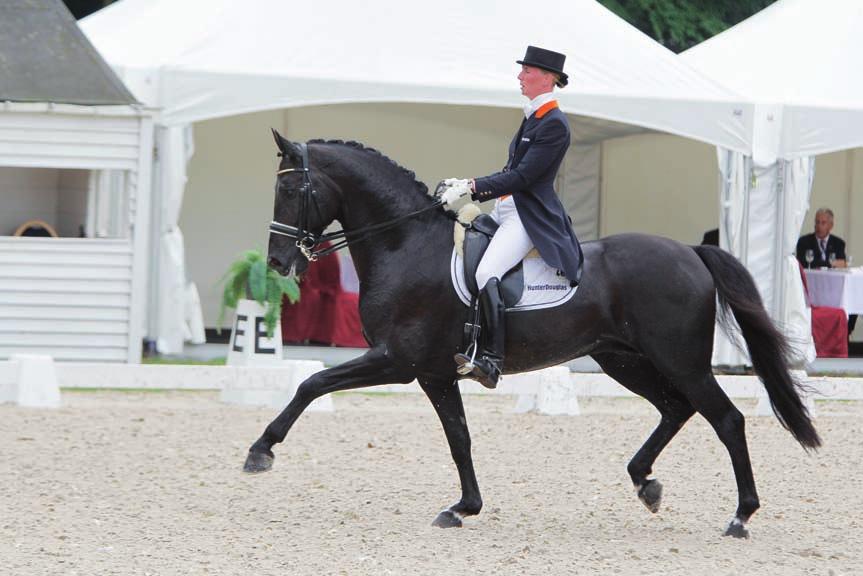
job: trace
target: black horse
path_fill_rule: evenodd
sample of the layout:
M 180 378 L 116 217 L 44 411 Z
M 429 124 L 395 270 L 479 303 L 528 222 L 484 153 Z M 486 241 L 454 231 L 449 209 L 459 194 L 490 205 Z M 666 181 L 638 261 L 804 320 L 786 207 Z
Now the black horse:
M 653 404 L 661 414 L 660 423 L 627 466 L 639 498 L 653 513 L 659 509 L 662 486 L 649 476 L 656 457 L 696 411 L 707 419 L 729 452 L 738 487 L 738 507 L 725 534 L 747 537 L 746 523 L 759 506 L 744 430 L 744 419 L 712 375 L 711 358 L 718 297 L 721 318 L 727 326 L 729 309 L 741 329 L 755 370 L 763 382 L 777 418 L 806 449 L 821 445 L 787 364 L 787 344 L 766 313 L 751 276 L 735 258 L 712 246 L 689 247 L 668 239 L 638 234 L 623 234 L 584 244 L 585 260 L 583 278 L 575 297 L 559 308 L 507 314 L 505 374 L 541 369 L 590 354 L 608 375 Z M 463 517 L 480 513 L 482 502 L 472 462 L 471 444 L 453 359 L 460 346 L 466 311 L 450 284 L 450 260 L 453 247 L 452 221 L 414 175 L 378 152 L 353 142 L 313 141 L 306 145 L 289 142 L 274 131 L 281 158 L 275 192 L 274 221 L 269 246 L 270 264 L 282 273 L 303 272 L 324 229 L 336 219 L 341 223 L 360 279 L 360 315 L 370 350 L 361 357 L 313 375 L 300 385 L 294 398 L 251 447 L 244 470 L 262 473 L 273 466 L 273 445 L 283 441 L 297 418 L 315 398 L 337 391 L 417 380 L 440 417 L 461 482 L 461 500 L 438 514 L 433 525 L 444 527 L 461 526 Z

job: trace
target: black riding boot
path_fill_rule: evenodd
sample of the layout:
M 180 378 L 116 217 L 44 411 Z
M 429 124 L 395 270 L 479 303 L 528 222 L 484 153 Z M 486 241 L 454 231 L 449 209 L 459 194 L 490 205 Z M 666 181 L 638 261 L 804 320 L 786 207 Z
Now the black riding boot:
M 471 375 L 487 388 L 495 388 L 503 368 L 505 327 L 505 307 L 500 290 L 500 281 L 496 278 L 491 278 L 480 294 L 480 302 L 483 318 L 485 332 L 483 340 L 484 347 L 474 360 Z M 455 359 L 458 365 L 463 365 L 470 362 L 470 358 L 463 354 L 456 354 Z

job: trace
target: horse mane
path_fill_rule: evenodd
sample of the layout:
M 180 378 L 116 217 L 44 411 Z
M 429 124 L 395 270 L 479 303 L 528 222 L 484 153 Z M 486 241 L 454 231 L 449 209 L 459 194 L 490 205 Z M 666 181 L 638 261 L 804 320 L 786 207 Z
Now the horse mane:
M 323 144 L 344 146 L 373 155 L 385 161 L 391 166 L 395 168 L 399 173 L 409 178 L 424 195 L 428 195 L 428 188 L 426 184 L 418 180 L 414 172 L 402 166 L 378 150 L 367 146 L 357 141 L 329 140 L 319 139 L 315 139 L 308 142 L 310 144 Z

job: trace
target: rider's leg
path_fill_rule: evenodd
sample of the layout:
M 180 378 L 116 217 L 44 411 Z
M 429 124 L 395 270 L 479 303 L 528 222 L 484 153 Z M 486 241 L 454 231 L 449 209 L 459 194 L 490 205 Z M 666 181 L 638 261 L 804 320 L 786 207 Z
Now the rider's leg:
M 497 203 L 495 210 L 499 219 L 499 227 L 492 239 L 478 266 L 476 273 L 477 287 L 482 291 L 490 278 L 502 279 L 503 275 L 518 264 L 533 248 L 533 244 L 518 215 L 513 198 L 509 197 L 505 200 Z
M 503 368 L 505 331 L 505 308 L 498 278 L 492 277 L 486 284 L 480 294 L 480 301 L 482 313 L 484 319 L 485 335 L 483 342 L 483 348 L 478 358 L 474 360 L 474 366 L 473 375 L 477 377 L 480 383 L 489 388 L 495 388 Z
M 506 272 L 518 264 L 533 247 L 532 243 L 517 214 L 513 200 L 510 198 L 497 204 L 495 211 L 500 218 L 500 226 L 493 238 L 478 267 L 476 275 L 477 284 L 480 289 L 480 300 L 486 335 L 483 339 L 483 350 L 474 361 L 474 369 L 472 373 L 485 387 L 494 388 L 503 367 L 505 331 L 504 312 L 505 308 L 499 286 L 499 281 Z M 458 354 L 455 361 L 460 365 L 470 362 L 470 358 L 462 354 Z

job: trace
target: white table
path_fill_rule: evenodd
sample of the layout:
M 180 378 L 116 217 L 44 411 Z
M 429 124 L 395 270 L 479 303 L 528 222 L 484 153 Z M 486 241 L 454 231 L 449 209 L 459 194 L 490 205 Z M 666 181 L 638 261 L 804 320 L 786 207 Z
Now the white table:
M 852 269 L 820 270 L 805 270 L 810 302 L 814 306 L 825 306 L 842 308 L 849 314 L 863 314 L 863 269 L 859 268 Z

